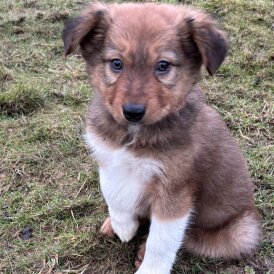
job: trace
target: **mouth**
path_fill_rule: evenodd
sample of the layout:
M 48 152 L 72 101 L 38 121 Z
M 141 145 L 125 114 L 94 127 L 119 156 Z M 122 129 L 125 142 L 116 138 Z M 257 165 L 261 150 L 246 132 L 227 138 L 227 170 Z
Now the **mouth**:
M 144 116 L 138 115 L 134 117 L 126 117 L 126 115 L 124 115 L 124 116 L 129 123 L 130 121 L 130 124 L 137 124 L 141 123 L 142 117 Z
M 124 120 L 124 125 L 125 125 L 129 128 L 141 128 L 141 127 L 146 125 L 146 124 L 144 120 L 139 121 L 135 122 L 137 121 L 129 121 L 125 119 Z

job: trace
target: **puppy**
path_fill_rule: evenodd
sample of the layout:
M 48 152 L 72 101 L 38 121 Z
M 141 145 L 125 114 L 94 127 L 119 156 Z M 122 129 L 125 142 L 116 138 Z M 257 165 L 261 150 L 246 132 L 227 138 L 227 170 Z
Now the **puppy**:
M 214 74 L 225 58 L 228 48 L 224 33 L 218 29 L 212 19 L 202 12 L 188 7 L 163 4 L 104 4 L 96 3 L 90 5 L 81 15 L 67 24 L 63 32 L 65 55 L 71 54 L 79 45 L 87 66 L 87 73 L 93 89 L 93 95 L 86 122 L 86 140 L 99 164 L 101 190 L 108 205 L 109 217 L 102 226 L 101 233 L 111 236 L 117 234 L 123 243 L 135 237 L 139 224 L 139 218 L 149 218 L 151 223 L 148 238 L 140 253 L 142 262 L 136 274 L 163 274 L 170 273 L 178 250 L 182 243 L 186 250 L 209 257 L 236 258 L 252 253 L 258 245 L 261 233 L 260 220 L 254 204 L 252 183 L 248 173 L 246 163 L 239 149 L 219 115 L 206 104 L 197 83 L 200 78 L 200 71 L 203 64 L 210 75 Z

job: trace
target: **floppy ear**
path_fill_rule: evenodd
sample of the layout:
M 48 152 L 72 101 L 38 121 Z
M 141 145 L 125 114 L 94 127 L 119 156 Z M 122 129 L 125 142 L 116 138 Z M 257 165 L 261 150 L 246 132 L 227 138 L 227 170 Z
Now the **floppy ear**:
M 218 69 L 225 58 L 228 50 L 228 46 L 226 38 L 223 32 L 217 28 L 214 22 L 211 18 L 205 14 L 201 12 L 196 14 L 191 18 L 186 21 L 190 29 L 193 40 L 197 46 L 200 54 L 202 58 L 202 61 L 207 70 L 210 75 L 213 75 Z
M 66 24 L 62 33 L 62 38 L 64 45 L 64 55 L 66 56 L 74 51 L 80 45 L 82 49 L 87 42 L 92 46 L 90 47 L 99 48 L 102 46 L 102 42 L 104 41 L 105 35 L 109 25 L 109 18 L 107 10 L 103 5 L 98 4 L 93 4 L 88 8 L 86 12 Z

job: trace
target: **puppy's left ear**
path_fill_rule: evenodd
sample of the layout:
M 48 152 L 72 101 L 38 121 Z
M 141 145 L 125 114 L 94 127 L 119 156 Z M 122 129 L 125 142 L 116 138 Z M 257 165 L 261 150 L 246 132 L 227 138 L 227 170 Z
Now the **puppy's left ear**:
M 188 19 L 187 22 L 193 40 L 197 46 L 199 51 L 202 58 L 202 61 L 207 70 L 210 75 L 214 74 L 220 66 L 227 54 L 228 49 L 228 45 L 227 40 L 225 35 L 222 31 L 217 28 L 215 22 L 207 15 L 201 12 L 200 13 L 194 14 L 193 17 Z

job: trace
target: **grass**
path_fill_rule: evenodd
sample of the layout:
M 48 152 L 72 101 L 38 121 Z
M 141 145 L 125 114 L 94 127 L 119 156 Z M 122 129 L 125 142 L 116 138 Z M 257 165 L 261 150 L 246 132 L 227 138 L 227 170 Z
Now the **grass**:
M 47 0 L 43 1 L 3 0 L 0 4 L 0 146 L 0 273 L 133 273 L 134 257 L 138 239 L 128 244 L 121 244 L 118 239 L 112 240 L 99 237 L 97 232 L 107 213 L 106 206 L 100 194 L 96 165 L 90 157 L 81 137 L 84 126 L 84 119 L 89 99 L 92 95 L 86 77 L 83 61 L 77 54 L 65 60 L 62 57 L 62 44 L 60 36 L 64 21 L 76 14 L 83 5 L 77 0 Z M 200 258 L 180 252 L 173 273 L 273 273 L 274 265 L 274 222 L 273 141 L 274 57 L 273 36 L 273 5 L 271 0 L 258 1 L 246 0 L 191 0 L 185 2 L 204 9 L 213 15 L 229 34 L 230 46 L 229 56 L 215 77 L 205 76 L 201 84 L 211 105 L 219 111 L 244 151 L 256 187 L 255 191 L 256 203 L 263 218 L 264 236 L 260 250 L 254 257 L 232 262 Z M 22 240 L 22 230 L 28 227 L 33 229 L 32 237 Z

